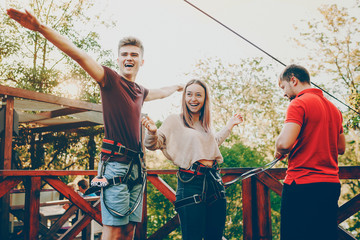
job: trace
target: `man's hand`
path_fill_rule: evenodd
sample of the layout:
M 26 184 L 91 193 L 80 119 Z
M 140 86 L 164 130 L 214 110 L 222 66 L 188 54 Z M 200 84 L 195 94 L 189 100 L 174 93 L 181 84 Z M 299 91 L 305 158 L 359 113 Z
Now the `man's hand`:
M 35 31 L 39 31 L 41 26 L 41 24 L 39 20 L 36 17 L 26 10 L 23 12 L 20 11 L 12 8 L 6 10 L 9 17 L 16 21 L 24 27 L 31 30 Z
M 286 155 L 284 155 L 278 152 L 275 152 L 274 156 L 276 159 L 281 160 L 287 157 L 287 153 Z

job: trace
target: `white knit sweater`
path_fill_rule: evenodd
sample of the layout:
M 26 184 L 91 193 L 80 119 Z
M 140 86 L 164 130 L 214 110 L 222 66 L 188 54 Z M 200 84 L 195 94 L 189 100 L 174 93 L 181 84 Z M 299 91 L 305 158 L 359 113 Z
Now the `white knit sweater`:
M 194 128 L 189 128 L 185 126 L 181 117 L 179 114 L 174 114 L 169 116 L 155 134 L 146 133 L 144 145 L 147 149 L 152 150 L 161 149 L 166 157 L 179 167 L 187 169 L 195 162 L 202 159 L 209 160 L 215 160 L 219 163 L 223 162 L 222 156 L 219 150 L 219 147 L 230 134 L 231 129 L 225 128 L 215 134 L 211 131 L 206 133 L 200 123 L 195 124 Z

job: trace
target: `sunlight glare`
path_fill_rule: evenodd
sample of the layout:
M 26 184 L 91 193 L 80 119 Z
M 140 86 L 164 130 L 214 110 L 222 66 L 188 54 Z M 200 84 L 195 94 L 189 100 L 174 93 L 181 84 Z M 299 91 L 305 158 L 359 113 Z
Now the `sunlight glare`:
M 71 82 L 67 81 L 63 83 L 62 83 L 58 86 L 58 90 L 60 94 L 64 97 L 72 99 L 76 99 L 79 98 L 81 89 L 78 83 L 74 82 Z

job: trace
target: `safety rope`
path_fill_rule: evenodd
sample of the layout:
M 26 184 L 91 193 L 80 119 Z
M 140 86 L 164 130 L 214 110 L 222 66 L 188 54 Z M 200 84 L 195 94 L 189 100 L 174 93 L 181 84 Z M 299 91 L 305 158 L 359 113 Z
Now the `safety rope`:
M 238 177 L 228 182 L 224 183 L 225 186 L 231 185 L 232 184 L 240 180 L 242 180 L 241 181 L 258 174 L 267 170 L 271 168 L 276 165 L 276 163 L 282 158 L 275 158 L 272 162 L 268 163 L 263 166 L 256 168 L 250 170 L 244 173 Z
M 193 4 L 186 0 L 183 1 L 185 2 L 194 8 L 213 20 L 233 33 L 259 50 L 277 62 L 284 66 L 286 66 L 286 64 L 285 64 L 255 44 L 238 33 L 226 25 L 221 22 L 210 15 Z M 336 97 L 313 82 L 310 83 L 320 90 L 321 90 L 328 95 L 342 104 L 347 107 L 354 112 L 360 115 L 360 112 L 357 111 L 353 108 Z

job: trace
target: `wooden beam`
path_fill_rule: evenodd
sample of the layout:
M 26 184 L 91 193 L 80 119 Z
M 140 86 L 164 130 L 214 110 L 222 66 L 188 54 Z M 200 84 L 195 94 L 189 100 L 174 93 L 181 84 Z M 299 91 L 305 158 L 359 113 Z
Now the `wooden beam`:
M 10 191 L 13 188 L 19 184 L 22 180 L 20 178 L 12 177 L 7 177 L 7 178 L 0 182 L 0 198 Z
M 62 116 L 66 116 L 72 114 L 84 112 L 89 111 L 87 110 L 76 108 L 62 108 L 64 109 L 60 109 L 52 111 L 43 112 L 36 114 L 34 114 L 34 117 L 37 116 L 35 120 L 22 121 L 21 123 L 35 122 L 45 120 Z
M 62 108 L 64 109 L 60 109 L 52 111 L 44 112 L 38 114 L 47 118 L 53 118 L 61 116 L 64 116 L 77 113 L 85 112 L 88 111 L 83 109 L 77 108 Z
M 260 181 L 265 185 L 275 192 L 277 194 L 280 196 L 282 195 L 282 192 L 283 184 L 280 182 L 274 177 L 269 173 L 266 171 L 264 172 L 262 172 L 256 175 L 256 178 Z
M 75 214 L 78 209 L 77 205 L 71 204 L 64 214 L 64 215 L 59 218 L 55 223 L 51 225 L 50 229 L 48 229 L 47 233 L 42 238 L 42 240 L 58 239 L 57 238 L 57 231 L 63 226 L 65 222 L 67 222 L 70 217 Z
M 360 166 L 341 166 L 343 167 L 339 167 L 339 178 L 342 179 L 360 179 Z
M 174 203 L 176 199 L 175 192 L 162 178 L 157 175 L 153 175 L 149 176 L 148 174 L 148 180 L 164 195 L 170 202 Z
M 86 213 L 86 214 L 79 218 L 73 226 L 58 239 L 61 240 L 74 239 L 87 225 L 91 224 L 92 218 L 91 216 Z M 94 204 L 94 208 L 98 211 L 99 211 L 100 204 L 100 200 Z M 101 222 L 100 224 L 102 225 Z M 94 220 L 96 220 L 95 218 Z
M 341 206 L 338 210 L 338 224 L 339 224 L 359 211 L 360 211 L 360 193 L 353 198 Z
M 66 176 L 73 175 L 71 176 L 80 175 L 90 176 L 90 175 L 94 176 L 98 175 L 96 170 L 0 170 L 0 176 L 4 176 L 25 177 L 40 176 L 44 177 L 49 176 Z
M 0 95 L 4 95 L 21 98 L 32 100 L 49 103 L 75 108 L 80 108 L 86 110 L 93 111 L 102 112 L 102 107 L 100 104 L 96 104 L 83 101 L 69 99 L 48 94 L 36 92 L 28 90 L 21 89 L 9 87 L 8 86 L 0 85 Z
M 82 197 L 72 189 L 60 180 L 56 178 L 52 177 L 44 177 L 43 179 L 50 185 L 59 192 L 64 195 L 64 197 L 68 199 L 78 207 L 88 214 L 89 215 L 100 224 L 102 225 L 101 216 L 100 211 L 94 208 Z
M 238 178 L 240 174 L 226 174 L 222 176 L 222 179 L 225 185 L 227 182 L 229 182 L 237 178 L 237 176 Z M 231 183 L 230 185 L 226 185 L 225 186 L 226 188 L 232 185 Z M 240 180 L 238 181 L 236 181 L 236 183 L 242 181 Z
M 25 180 L 25 208 L 24 231 L 24 239 L 28 240 L 37 239 L 39 234 L 40 216 L 39 209 L 40 211 L 40 197 L 41 181 L 41 177 L 27 177 Z
M 87 127 L 100 125 L 100 124 L 92 122 L 86 121 L 83 121 L 79 122 L 63 124 L 54 125 L 45 127 L 33 128 L 27 129 L 31 131 L 31 133 L 51 132 L 55 132 L 66 131 L 82 127 Z

